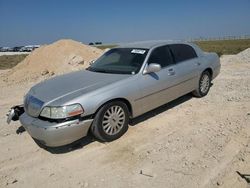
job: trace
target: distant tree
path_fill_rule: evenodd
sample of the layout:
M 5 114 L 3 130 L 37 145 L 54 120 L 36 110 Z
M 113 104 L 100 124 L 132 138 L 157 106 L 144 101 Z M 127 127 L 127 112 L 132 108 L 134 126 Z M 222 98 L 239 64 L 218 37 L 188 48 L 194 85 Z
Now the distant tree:
M 101 45 L 103 43 L 101 42 L 95 42 L 95 45 Z
M 90 42 L 89 45 L 94 45 L 94 43 L 92 42 Z

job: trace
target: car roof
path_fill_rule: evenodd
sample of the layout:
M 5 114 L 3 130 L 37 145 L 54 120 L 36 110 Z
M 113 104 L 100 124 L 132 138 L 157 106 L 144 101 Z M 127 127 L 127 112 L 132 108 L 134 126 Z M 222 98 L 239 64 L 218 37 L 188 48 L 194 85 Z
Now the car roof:
M 138 48 L 149 49 L 159 46 L 173 44 L 190 44 L 189 42 L 177 40 L 159 40 L 157 41 L 144 41 L 128 43 L 124 43 L 119 45 L 118 48 Z

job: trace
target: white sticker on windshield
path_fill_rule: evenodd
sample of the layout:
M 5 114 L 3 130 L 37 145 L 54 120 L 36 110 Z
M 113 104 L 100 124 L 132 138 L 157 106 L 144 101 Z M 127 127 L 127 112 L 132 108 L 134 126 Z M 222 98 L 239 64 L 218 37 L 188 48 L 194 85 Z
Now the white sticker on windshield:
M 137 49 L 133 49 L 131 52 L 132 53 L 140 54 L 144 54 L 146 51 L 146 50 Z

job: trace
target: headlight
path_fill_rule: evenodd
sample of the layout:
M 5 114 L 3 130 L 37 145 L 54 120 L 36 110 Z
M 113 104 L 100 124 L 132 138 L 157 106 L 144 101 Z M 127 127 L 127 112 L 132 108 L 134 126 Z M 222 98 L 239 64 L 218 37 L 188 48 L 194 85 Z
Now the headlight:
M 84 111 L 80 104 L 74 104 L 72 105 L 65 106 L 59 107 L 44 107 L 41 113 L 40 112 L 40 116 L 52 119 L 61 119 L 78 115 L 82 114 Z

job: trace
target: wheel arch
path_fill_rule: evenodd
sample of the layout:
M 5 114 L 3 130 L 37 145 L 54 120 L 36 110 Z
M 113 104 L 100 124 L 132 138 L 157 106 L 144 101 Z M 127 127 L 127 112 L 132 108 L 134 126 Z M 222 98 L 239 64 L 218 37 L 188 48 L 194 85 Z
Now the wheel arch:
M 94 118 L 96 114 L 96 113 L 105 105 L 112 102 L 116 101 L 120 101 L 124 103 L 125 103 L 128 108 L 129 112 L 129 117 L 132 117 L 133 115 L 133 111 L 131 103 L 129 102 L 130 101 L 124 98 L 113 98 L 115 99 L 111 99 L 101 104 L 98 108 L 93 115 Z
M 213 72 L 212 68 L 209 67 L 207 68 L 202 72 L 208 71 L 210 74 L 211 78 L 213 78 Z

